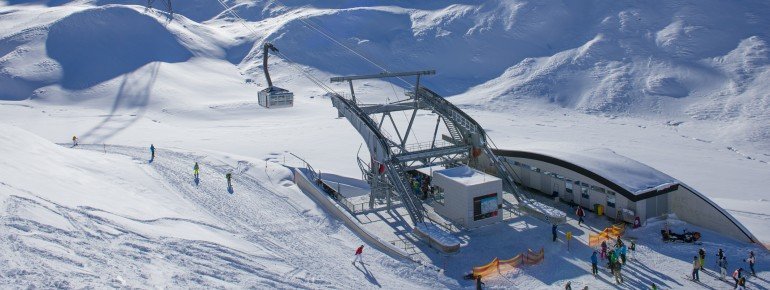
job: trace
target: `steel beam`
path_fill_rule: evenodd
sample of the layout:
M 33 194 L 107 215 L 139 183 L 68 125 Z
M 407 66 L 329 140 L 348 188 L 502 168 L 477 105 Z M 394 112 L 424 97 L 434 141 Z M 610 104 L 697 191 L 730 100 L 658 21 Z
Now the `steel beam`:
M 426 75 L 434 75 L 436 70 L 425 70 L 423 71 L 401 72 L 390 73 L 392 72 L 383 72 L 378 74 L 366 75 L 349 76 L 339 77 L 333 77 L 329 80 L 333 83 L 336 82 L 340 82 L 353 80 L 370 79 L 384 78 L 395 77 L 409 76 Z

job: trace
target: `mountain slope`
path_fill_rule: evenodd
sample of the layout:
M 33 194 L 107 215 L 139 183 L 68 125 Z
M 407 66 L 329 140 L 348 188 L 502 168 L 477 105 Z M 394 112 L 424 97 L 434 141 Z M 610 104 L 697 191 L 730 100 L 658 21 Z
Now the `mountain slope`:
M 145 148 L 113 146 L 84 146 L 91 151 L 60 147 L 20 129 L 0 125 L 0 229 L 1 267 L 0 284 L 36 287 L 132 287 L 143 288 L 168 286 L 181 287 L 229 288 L 246 286 L 280 288 L 331 288 L 344 289 L 379 286 L 391 288 L 424 288 L 449 282 L 432 270 L 394 259 L 372 249 L 366 250 L 365 266 L 351 267 L 352 251 L 362 242 L 342 224 L 328 217 L 290 181 L 290 172 L 284 167 L 270 163 L 253 163 L 214 153 L 203 156 L 159 149 L 155 162 L 149 163 L 144 159 L 148 153 Z M 227 192 L 223 176 L 229 170 L 235 171 L 233 194 Z M 201 163 L 200 183 L 196 185 L 192 178 L 191 169 L 194 161 Z M 338 267 L 342 263 L 350 267 Z

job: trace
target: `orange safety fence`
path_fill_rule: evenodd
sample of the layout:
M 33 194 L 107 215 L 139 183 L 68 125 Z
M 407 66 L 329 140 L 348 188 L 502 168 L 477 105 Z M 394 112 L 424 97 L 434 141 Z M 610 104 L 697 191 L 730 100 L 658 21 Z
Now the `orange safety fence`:
M 521 265 L 524 261 L 524 254 L 520 254 L 510 259 L 504 260 L 499 260 L 499 266 L 498 264 L 499 270 L 500 272 L 504 272 L 516 268 Z
M 596 234 L 589 234 L 589 247 L 594 247 L 599 245 L 603 242 L 612 239 L 616 239 L 624 234 L 625 228 L 625 224 L 617 224 L 604 229 L 603 231 Z
M 473 267 L 473 276 L 487 277 L 505 272 L 519 267 L 523 264 L 527 264 L 531 265 L 539 263 L 544 260 L 544 248 L 542 248 L 537 252 L 535 252 L 530 249 L 525 253 L 518 254 L 512 258 L 504 260 L 497 258 L 493 259 L 492 262 L 482 266 L 477 267 Z
M 544 260 L 544 250 L 542 247 L 541 250 L 537 253 L 528 248 L 528 250 L 526 258 L 524 262 L 527 264 L 536 264 Z
M 479 276 L 486 277 L 498 272 L 499 260 L 500 259 L 496 258 L 491 262 L 483 266 L 475 267 L 473 269 L 473 273 L 474 277 Z

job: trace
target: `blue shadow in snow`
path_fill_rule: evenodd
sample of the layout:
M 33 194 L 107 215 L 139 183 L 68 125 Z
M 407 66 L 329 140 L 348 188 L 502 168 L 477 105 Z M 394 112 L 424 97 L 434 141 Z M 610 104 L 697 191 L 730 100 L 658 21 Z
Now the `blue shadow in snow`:
M 46 43 L 47 54 L 61 65 L 63 72 L 61 84 L 66 89 L 84 89 L 133 71 L 149 63 L 160 61 L 169 63 L 184 62 L 192 57 L 192 53 L 178 41 L 176 37 L 154 18 L 127 7 L 112 6 L 89 9 L 69 15 L 51 26 Z

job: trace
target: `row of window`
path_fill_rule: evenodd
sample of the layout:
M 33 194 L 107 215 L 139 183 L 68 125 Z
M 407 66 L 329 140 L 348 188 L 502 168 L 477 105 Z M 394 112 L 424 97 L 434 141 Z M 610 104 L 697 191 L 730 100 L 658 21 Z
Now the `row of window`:
M 589 188 L 597 192 L 604 193 L 607 197 L 607 207 L 614 208 L 616 207 L 616 193 L 610 190 L 606 190 L 605 188 L 589 184 L 576 180 L 574 181 L 561 175 L 547 171 L 542 170 L 539 168 L 513 160 L 512 159 L 513 164 L 522 168 L 558 179 L 565 182 L 565 192 L 572 194 L 575 189 L 579 188 L 581 192 L 581 197 L 585 199 L 590 199 Z

